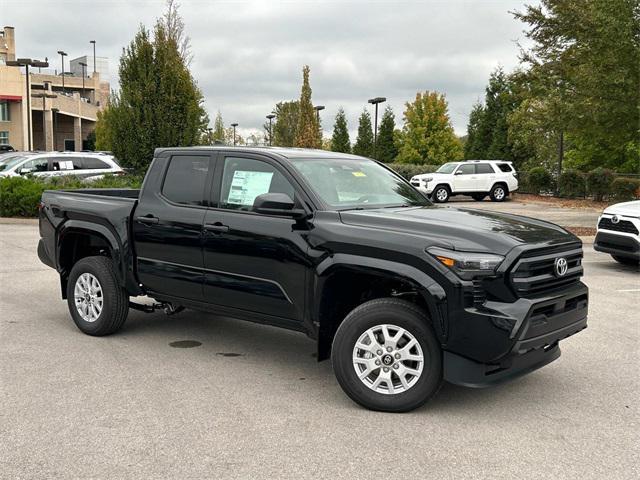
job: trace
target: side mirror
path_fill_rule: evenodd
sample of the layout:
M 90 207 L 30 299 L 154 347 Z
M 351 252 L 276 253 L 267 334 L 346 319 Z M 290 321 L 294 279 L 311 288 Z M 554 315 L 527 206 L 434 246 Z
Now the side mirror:
M 303 218 L 307 213 L 302 209 L 294 209 L 295 203 L 287 194 L 281 193 L 266 193 L 257 196 L 254 201 L 253 206 L 253 211 L 257 213 L 271 215 L 288 216 L 294 218 Z
M 461 175 L 463 174 L 462 171 L 459 170 L 455 172 L 454 175 Z

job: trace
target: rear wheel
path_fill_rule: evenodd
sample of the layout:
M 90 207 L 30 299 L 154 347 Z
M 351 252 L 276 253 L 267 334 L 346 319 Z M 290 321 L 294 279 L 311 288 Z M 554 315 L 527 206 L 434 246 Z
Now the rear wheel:
M 612 256 L 617 262 L 625 265 L 634 266 L 639 266 L 640 264 L 640 260 L 630 257 L 620 256 L 616 255 L 612 255 Z
M 433 191 L 432 198 L 435 202 L 440 203 L 444 203 L 448 201 L 450 196 L 450 192 L 447 186 L 443 185 L 438 185 Z
M 392 412 L 406 412 L 419 407 L 436 394 L 442 383 L 442 357 L 440 345 L 425 313 L 413 303 L 393 298 L 385 298 L 366 302 L 352 311 L 338 328 L 332 346 L 332 363 L 337 380 L 347 395 L 357 403 L 369 409 Z
M 492 201 L 497 202 L 501 202 L 505 200 L 507 196 L 507 191 L 506 187 L 502 184 L 498 184 L 493 186 L 490 193 L 490 197 Z
M 471 197 L 476 201 L 483 201 L 486 196 L 486 194 L 472 194 Z
M 127 317 L 129 308 L 128 295 L 120 285 L 115 274 L 112 262 L 109 258 L 100 256 L 82 258 L 74 265 L 68 278 L 67 291 L 68 308 L 75 323 L 82 332 L 94 336 L 101 336 L 113 333 L 121 328 Z

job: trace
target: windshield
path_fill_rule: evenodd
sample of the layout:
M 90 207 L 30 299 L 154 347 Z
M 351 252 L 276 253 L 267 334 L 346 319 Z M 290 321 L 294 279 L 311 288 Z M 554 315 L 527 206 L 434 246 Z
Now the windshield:
M 28 157 L 24 155 L 12 156 L 8 155 L 0 157 L 0 171 L 4 171 L 9 170 L 14 167 L 22 161 Z
M 451 174 L 455 169 L 458 164 L 459 163 L 446 163 L 436 170 L 436 174 L 437 173 Z
M 339 210 L 359 208 L 370 208 L 390 206 L 399 206 L 430 205 L 429 201 L 404 180 L 378 164 L 374 161 L 366 159 L 292 159 L 293 165 L 305 178 L 325 203 Z

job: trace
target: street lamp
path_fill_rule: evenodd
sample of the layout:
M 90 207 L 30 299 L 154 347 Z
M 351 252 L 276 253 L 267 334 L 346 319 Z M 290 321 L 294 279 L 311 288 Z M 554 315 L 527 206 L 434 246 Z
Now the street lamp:
M 231 125 L 233 128 L 233 145 L 236 146 L 236 128 L 238 125 L 238 123 L 232 123 Z
M 377 153 L 377 135 L 378 131 L 377 128 L 378 108 L 378 104 L 386 101 L 386 97 L 374 97 L 376 98 L 368 99 L 368 103 L 375 105 L 374 141 L 374 150 L 373 155 L 374 159 L 377 159 L 376 155 Z
M 276 115 L 274 114 L 270 114 L 265 117 L 268 119 L 269 119 L 269 146 L 272 146 L 272 135 L 273 137 L 272 130 L 272 119 L 276 117 Z
M 9 66 L 25 67 L 26 89 L 27 112 L 28 134 L 28 143 L 27 141 L 28 150 L 32 150 L 32 132 L 31 109 L 31 104 L 29 68 L 31 66 L 40 68 L 49 66 L 48 62 L 45 62 L 28 58 L 17 58 L 19 59 L 6 61 L 6 65 Z
M 61 56 L 62 70 L 62 89 L 63 93 L 67 93 L 65 92 L 65 88 L 64 69 L 64 57 L 67 56 L 67 53 L 61 50 L 57 52 Z
M 320 113 L 319 113 L 320 111 L 325 109 L 325 106 L 319 105 L 314 107 L 314 110 L 316 110 L 317 117 L 317 121 L 319 125 L 320 123 L 320 116 L 319 118 Z
M 84 98 L 85 90 L 85 82 L 86 70 L 87 64 L 83 62 L 79 62 L 79 64 L 82 68 L 82 94 Z
M 34 94 L 33 97 L 38 98 L 42 98 L 43 101 L 42 106 L 42 112 L 43 134 L 43 150 L 47 150 L 46 137 L 47 131 L 45 119 L 46 102 L 46 98 L 57 98 L 57 95 L 47 92 L 49 82 L 44 82 L 44 89 L 43 93 Z
M 94 40 L 92 40 L 88 43 L 91 43 L 93 46 L 93 72 L 95 75 L 96 71 L 96 41 Z

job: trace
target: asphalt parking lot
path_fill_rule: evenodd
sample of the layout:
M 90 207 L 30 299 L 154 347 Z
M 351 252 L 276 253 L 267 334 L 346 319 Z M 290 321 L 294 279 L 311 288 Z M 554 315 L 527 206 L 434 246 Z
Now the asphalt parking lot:
M 315 479 L 356 478 L 531 478 L 638 479 L 640 378 L 639 371 L 640 274 L 585 246 L 585 280 L 591 293 L 589 329 L 561 343 L 563 355 L 557 362 L 511 383 L 482 391 L 446 385 L 435 400 L 413 413 L 398 415 L 369 412 L 355 405 L 340 390 L 328 362 L 316 363 L 313 342 L 296 333 L 190 311 L 171 317 L 132 311 L 122 332 L 110 337 L 92 338 L 76 330 L 60 297 L 57 273 L 41 264 L 36 256 L 37 226 L 33 221 L 0 224 L 0 478 L 311 478 Z M 170 344 L 185 339 L 202 343 L 196 348 L 172 348 Z

